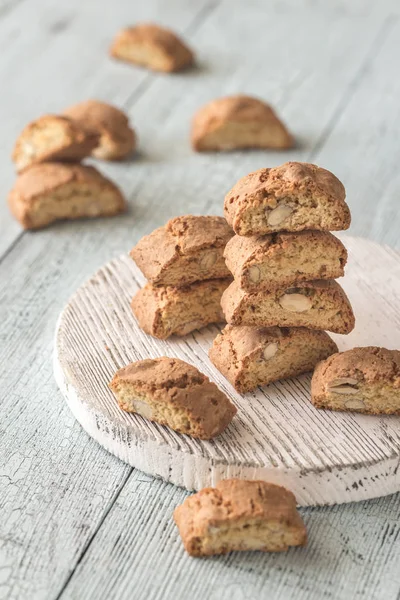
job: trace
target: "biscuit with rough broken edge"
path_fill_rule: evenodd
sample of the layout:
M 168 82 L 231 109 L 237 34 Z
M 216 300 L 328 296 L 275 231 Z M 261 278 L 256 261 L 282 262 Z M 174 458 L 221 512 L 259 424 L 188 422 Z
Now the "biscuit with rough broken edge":
M 143 237 L 131 251 L 130 255 L 146 277 L 153 285 L 174 286 L 178 287 L 208 279 L 218 279 L 230 277 L 230 273 L 225 263 L 223 254 L 226 243 L 233 236 L 233 232 L 223 217 L 213 216 L 199 216 L 187 215 L 173 218 L 164 226 Z
M 292 546 L 305 546 L 307 542 L 307 532 L 302 519 L 296 508 L 296 500 L 294 495 L 283 487 L 263 481 L 249 481 L 237 479 L 226 479 L 218 482 L 215 488 L 206 488 L 187 498 L 173 513 L 185 549 L 192 556 L 206 556 L 224 554 L 233 551 L 242 551 L 255 550 L 267 552 L 279 552 L 288 550 Z
M 223 294 L 221 301 L 222 308 L 227 322 L 234 325 L 247 325 L 269 327 L 275 326 L 282 327 L 306 327 L 311 329 L 326 330 L 334 333 L 349 334 L 355 326 L 355 318 L 349 300 L 340 285 L 335 280 L 319 280 L 300 283 L 295 287 L 285 288 L 272 291 L 246 292 L 240 288 L 238 282 L 234 281 Z
M 273 109 L 267 104 L 259 99 L 241 95 L 216 99 L 199 109 L 193 118 L 191 138 L 193 149 L 199 152 L 228 151 L 239 149 L 284 149 L 291 148 L 294 144 L 294 140 L 283 123 L 279 119 Z
M 269 291 L 296 284 L 299 282 L 320 279 L 335 279 L 344 275 L 344 267 L 347 261 L 347 252 L 342 242 L 329 232 L 313 231 L 304 231 L 296 233 L 276 233 L 263 236 L 247 237 L 235 235 L 226 245 L 224 255 L 227 266 L 242 289 L 249 292 L 265 290 Z
M 301 327 L 292 328 L 239 326 L 227 325 L 215 339 L 209 351 L 210 360 L 239 393 L 245 393 L 278 380 L 293 377 L 313 370 L 317 363 L 338 351 L 337 345 L 326 332 L 313 330 Z
M 117 35 L 111 47 L 110 52 L 113 57 L 122 60 L 157 71 L 168 72 L 174 72 L 183 70 L 192 65 L 194 61 L 194 57 L 193 53 L 183 41 L 174 33 L 168 29 L 149 23 L 141 24 L 121 30 Z
M 145 418 L 167 426 L 178 432 L 202 439 L 211 439 L 224 431 L 237 412 L 236 408 L 215 384 L 193 366 L 176 358 L 161 357 L 134 362 L 117 371 L 109 385 L 116 397 L 120 408 L 125 411 L 137 413 Z
M 351 411 L 369 414 L 400 414 L 400 351 L 376 347 L 358 347 L 344 352 L 335 354 L 319 364 L 316 368 L 312 379 L 311 390 L 311 398 L 313 403 L 317 408 L 333 410 Z
M 324 231 L 335 231 L 348 229 L 351 221 L 350 211 L 345 201 L 345 188 L 338 178 L 330 172 L 313 164 L 296 162 L 288 162 L 278 167 L 261 169 L 240 179 L 225 197 L 224 214 L 227 221 L 238 235 L 247 236 L 263 235 L 280 231 L 296 232 L 309 229 Z

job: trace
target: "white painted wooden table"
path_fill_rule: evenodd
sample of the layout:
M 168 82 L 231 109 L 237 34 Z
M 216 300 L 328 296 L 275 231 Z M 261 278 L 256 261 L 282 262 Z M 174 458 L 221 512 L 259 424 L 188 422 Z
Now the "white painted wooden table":
M 184 553 L 171 518 L 173 508 L 184 499 L 186 492 L 136 471 L 109 454 L 86 435 L 70 413 L 53 379 L 51 357 L 56 317 L 76 288 L 105 262 L 129 249 L 142 236 L 178 213 L 220 213 L 223 194 L 244 173 L 291 159 L 312 160 L 332 170 L 345 182 L 354 218 L 350 233 L 400 248 L 400 172 L 400 77 L 400 7 L 397 0 L 246 0 L 154 0 L 145 2 L 93 0 L 71 0 L 62 3 L 49 0 L 0 0 L 0 98 L 1 147 L 0 178 L 4 198 L 15 177 L 8 157 L 15 137 L 27 120 L 85 98 L 96 97 L 125 106 L 139 131 L 140 159 L 121 165 L 101 165 L 102 169 L 116 179 L 126 192 L 131 208 L 129 215 L 104 221 L 61 224 L 38 233 L 23 233 L 9 215 L 4 199 L 0 209 L 0 391 L 2 414 L 0 429 L 0 599 L 173 599 L 250 600 L 261 598 L 298 600 L 343 599 L 400 600 L 400 493 L 373 501 L 323 508 L 301 509 L 310 532 L 309 548 L 280 555 L 240 554 L 207 560 L 190 559 Z M 299 148 L 287 153 L 244 153 L 217 157 L 193 155 L 188 144 L 188 127 L 192 113 L 202 103 L 218 95 L 240 91 L 259 95 L 273 102 L 299 140 Z M 184 75 L 153 75 L 107 59 L 107 46 L 117 28 L 140 19 L 155 19 L 183 32 L 199 54 L 200 69 Z

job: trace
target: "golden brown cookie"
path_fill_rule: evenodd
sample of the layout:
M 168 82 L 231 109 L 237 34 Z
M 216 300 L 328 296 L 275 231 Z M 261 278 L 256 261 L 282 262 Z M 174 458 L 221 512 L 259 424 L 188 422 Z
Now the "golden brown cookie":
M 178 36 L 168 29 L 150 23 L 148 24 L 141 24 L 121 30 L 117 35 L 111 47 L 110 52 L 113 57 L 125 61 L 157 71 L 168 72 L 174 72 L 182 70 L 193 64 L 194 60 L 194 56 L 192 52 L 188 47 Z
M 305 546 L 307 542 L 307 534 L 305 526 L 296 508 L 296 501 L 294 495 L 283 487 L 263 481 L 248 481 L 237 479 L 227 479 L 219 482 L 215 488 L 206 488 L 188 498 L 174 510 L 174 519 L 177 525 L 186 551 L 193 556 L 204 556 L 222 554 L 234 551 L 258 550 L 268 552 L 286 551 L 291 546 Z
M 72 219 L 88 217 L 112 216 L 124 211 L 126 207 L 124 198 L 118 187 L 93 167 L 70 163 L 56 163 L 43 163 L 33 166 L 18 177 L 8 197 L 9 206 L 12 213 L 25 229 L 37 229 L 42 228 L 57 220 Z
M 65 116 L 51 115 L 45 115 L 27 125 L 23 130 L 16 141 L 12 156 L 18 172 L 22 172 L 30 166 L 47 161 L 78 161 L 90 155 L 92 151 L 96 146 L 98 141 L 98 135 Z
M 148 284 L 137 293 L 132 300 L 131 307 L 142 329 L 147 333 L 159 339 L 166 339 L 172 335 L 182 336 L 213 323 L 224 322 L 224 317 L 220 303 L 223 292 L 232 280 L 228 278 L 196 282 L 184 287 L 178 287 L 164 286 L 158 287 Z
M 263 148 L 284 149 L 292 147 L 294 143 L 293 138 L 270 106 L 261 100 L 243 95 L 239 95 L 216 99 L 202 107 L 193 118 L 191 139 L 193 149 L 200 152 L 225 151 L 250 148 Z
M 293 328 L 238 326 L 227 325 L 215 339 L 209 353 L 210 360 L 240 393 L 244 393 L 277 380 L 296 376 L 314 369 L 317 363 L 338 351 L 336 344 L 324 331 L 317 331 L 300 327 Z
M 311 396 L 313 404 L 318 408 L 359 412 L 369 414 L 400 414 L 400 351 L 376 347 L 359 347 L 340 353 L 335 354 L 319 364 L 316 368 L 312 379 Z
M 227 322 L 234 325 L 247 325 L 269 327 L 275 326 L 284 327 L 306 327 L 311 329 L 326 330 L 336 333 L 347 334 L 351 332 L 354 327 L 355 319 L 350 303 L 344 291 L 335 280 L 318 280 L 299 284 L 295 287 L 285 288 L 268 292 L 246 292 L 239 287 L 238 282 L 234 281 L 226 290 L 222 296 L 221 303 Z
M 245 237 L 236 235 L 228 241 L 224 253 L 227 266 L 242 289 L 249 292 L 274 290 L 304 281 L 319 279 L 334 279 L 344 275 L 344 267 L 347 261 L 347 252 L 342 242 L 329 232 L 315 231 L 303 231 L 296 233 L 276 233 L 263 236 Z
M 148 419 L 159 423 L 184 434 L 203 439 L 210 439 L 220 434 L 229 424 L 237 412 L 236 408 L 215 384 L 193 366 L 175 358 L 162 357 L 155 359 L 147 359 L 132 363 L 118 371 L 109 385 L 116 397 L 121 409 L 139 414 Z
M 96 133 L 98 137 L 98 143 L 91 153 L 94 157 L 104 160 L 122 160 L 133 152 L 136 146 L 136 135 L 133 129 L 130 127 L 128 118 L 123 111 L 109 104 L 95 100 L 88 100 L 74 105 L 65 110 L 64 114 L 82 126 L 87 128 Z
M 345 201 L 345 190 L 343 184 L 330 172 L 313 164 L 296 162 L 288 162 L 278 167 L 261 169 L 240 179 L 225 197 L 224 212 L 226 219 L 238 235 L 249 236 L 261 235 L 281 231 L 295 232 L 312 229 L 326 231 L 334 231 L 348 229 L 350 225 L 350 211 Z
M 233 236 L 233 232 L 223 217 L 186 215 L 172 219 L 164 226 L 157 229 L 150 234 L 142 238 L 135 247 L 131 250 L 130 255 L 139 267 L 145 276 L 153 285 L 174 286 L 181 286 L 207 279 L 218 279 L 231 276 L 226 266 L 223 254 L 226 243 Z

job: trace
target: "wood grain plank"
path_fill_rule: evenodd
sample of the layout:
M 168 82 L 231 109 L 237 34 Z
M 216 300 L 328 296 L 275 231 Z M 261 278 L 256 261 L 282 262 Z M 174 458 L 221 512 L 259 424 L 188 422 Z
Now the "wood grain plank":
M 257 598 L 309 600 L 360 598 L 364 600 L 396 600 L 400 584 L 398 565 L 400 558 L 400 494 L 383 499 L 337 507 L 301 510 L 309 532 L 308 548 L 291 550 L 283 554 L 239 553 L 208 559 L 192 559 L 185 554 L 172 517 L 173 509 L 183 501 L 185 493 L 181 490 L 133 471 L 124 489 L 113 507 L 107 520 L 61 596 L 62 600 L 144 599 L 155 600 L 190 598 L 194 600 L 253 600 Z

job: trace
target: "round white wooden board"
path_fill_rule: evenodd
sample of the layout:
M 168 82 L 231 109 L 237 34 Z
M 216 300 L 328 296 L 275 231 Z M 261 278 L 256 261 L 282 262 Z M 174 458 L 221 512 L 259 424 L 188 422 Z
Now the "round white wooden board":
M 309 400 L 310 376 L 281 381 L 243 396 L 239 395 L 210 362 L 206 353 L 220 328 L 211 326 L 182 338 L 159 341 L 141 331 L 130 309 L 130 299 L 145 280 L 129 256 L 122 256 L 106 265 L 78 290 L 60 316 L 57 328 L 54 359 L 55 377 L 74 415 L 90 436 L 119 458 L 140 470 L 191 490 L 213 485 L 221 478 L 235 477 L 263 479 L 282 484 L 293 491 L 300 505 L 320 505 L 361 500 L 393 493 L 400 490 L 400 417 L 377 417 L 315 409 Z M 107 385 L 116 370 L 132 361 L 165 355 L 178 357 L 196 366 L 213 380 L 238 406 L 238 414 L 227 430 L 214 441 L 195 440 L 133 414 L 121 411 Z M 341 282 L 351 300 L 356 316 L 356 329 L 348 336 L 333 336 L 342 350 L 364 345 L 377 345 L 400 349 L 400 255 L 392 250 L 365 240 L 341 236 L 349 251 L 349 262 L 346 275 Z

